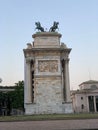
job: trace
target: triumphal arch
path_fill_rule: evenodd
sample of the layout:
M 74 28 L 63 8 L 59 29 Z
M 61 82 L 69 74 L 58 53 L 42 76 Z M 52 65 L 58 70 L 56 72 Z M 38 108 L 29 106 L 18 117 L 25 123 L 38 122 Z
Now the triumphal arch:
M 66 46 L 65 44 L 60 42 L 60 39 L 62 35 L 56 31 L 58 27 L 58 22 L 54 22 L 53 26 L 48 30 L 50 31 L 44 31 L 44 30 L 43 26 L 42 28 L 40 22 L 36 22 L 36 28 L 39 31 L 32 35 L 32 38 L 35 40 L 31 43 L 27 43 L 27 48 L 23 50 L 24 52 L 25 65 L 24 66 L 25 71 L 24 88 L 24 100 L 25 114 L 43 114 L 62 113 L 71 113 L 73 112 L 72 108 L 72 104 L 70 96 L 70 90 L 69 71 L 69 54 L 71 50 L 71 49 Z

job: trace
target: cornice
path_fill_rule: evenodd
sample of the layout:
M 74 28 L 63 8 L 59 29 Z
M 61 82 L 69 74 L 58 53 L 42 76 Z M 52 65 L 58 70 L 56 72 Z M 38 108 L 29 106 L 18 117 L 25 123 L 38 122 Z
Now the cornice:
M 30 49 L 23 49 L 24 54 L 26 52 L 30 52 L 43 51 L 41 52 L 46 51 L 56 51 L 65 52 L 69 52 L 73 49 L 69 48 L 34 48 Z
M 60 38 L 62 35 L 60 33 L 54 32 L 37 32 L 37 33 L 32 35 L 32 38 L 38 37 L 49 36 L 53 37 L 56 36 Z

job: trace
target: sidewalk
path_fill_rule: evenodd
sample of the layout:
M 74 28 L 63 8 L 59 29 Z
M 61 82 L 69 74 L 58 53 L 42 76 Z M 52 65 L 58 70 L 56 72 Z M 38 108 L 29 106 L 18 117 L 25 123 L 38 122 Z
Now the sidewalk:
M 0 130 L 82 130 L 80 129 L 86 130 L 86 129 L 88 130 L 93 129 L 91 130 L 98 129 L 98 119 L 88 119 L 82 120 L 84 119 L 80 120 L 82 119 L 78 120 L 61 120 L 45 121 L 32 121 L 16 122 L 0 122 Z

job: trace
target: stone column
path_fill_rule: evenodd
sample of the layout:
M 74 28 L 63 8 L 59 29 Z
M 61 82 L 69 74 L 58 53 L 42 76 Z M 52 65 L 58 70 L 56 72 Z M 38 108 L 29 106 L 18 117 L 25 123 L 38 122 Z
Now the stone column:
M 96 113 L 96 97 L 94 95 L 94 109 Z
M 85 97 L 87 98 L 87 102 L 86 106 L 87 108 L 87 112 L 89 112 L 89 104 L 88 95 Z
M 64 93 L 64 75 L 63 70 L 64 72 L 63 67 L 62 65 L 62 73 L 61 71 L 62 78 L 62 82 L 61 80 L 62 86 L 61 90 L 62 94 L 62 102 L 65 102 L 65 100 L 64 96 L 65 98 Z
M 26 59 L 25 66 L 25 94 L 24 92 L 25 96 L 24 95 L 25 98 L 25 103 L 32 103 L 32 93 L 31 80 L 31 60 L 30 59 Z
M 65 72 L 64 71 L 65 75 L 65 89 L 66 93 L 65 91 L 66 95 L 66 102 L 71 102 L 70 92 L 70 88 L 69 75 L 69 59 L 67 59 L 69 58 L 65 59 L 65 67 L 64 65 L 65 69 L 64 68 Z

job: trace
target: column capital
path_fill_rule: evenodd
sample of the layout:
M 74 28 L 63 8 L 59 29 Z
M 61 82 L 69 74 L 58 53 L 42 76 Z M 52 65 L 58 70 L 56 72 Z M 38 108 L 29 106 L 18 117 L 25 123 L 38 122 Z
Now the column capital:
M 67 58 L 65 60 L 66 63 L 69 63 L 69 60 L 71 59 Z
M 61 59 L 65 59 L 69 58 L 69 53 L 67 52 L 62 52 L 61 55 Z
M 26 59 L 26 63 L 30 63 L 32 60 L 34 63 L 34 57 L 29 57 L 27 58 Z
M 65 57 L 65 58 L 62 59 L 62 61 L 69 62 L 70 59 Z

